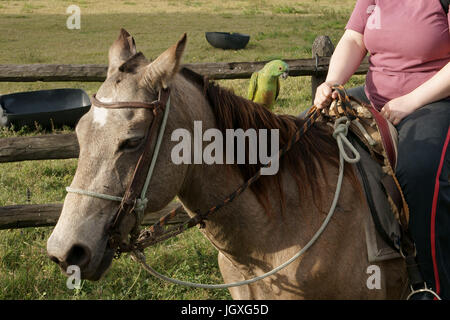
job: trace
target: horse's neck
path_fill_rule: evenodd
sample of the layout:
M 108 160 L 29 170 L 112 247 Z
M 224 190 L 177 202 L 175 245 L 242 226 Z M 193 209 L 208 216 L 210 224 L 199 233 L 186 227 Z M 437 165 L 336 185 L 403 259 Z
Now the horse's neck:
M 255 248 L 260 239 L 254 238 L 254 231 L 258 231 L 259 235 L 264 237 L 270 223 L 270 219 L 264 212 L 264 210 L 256 198 L 252 191 L 248 189 L 233 201 L 209 216 L 206 221 L 206 227 L 205 232 L 209 239 L 220 249 L 226 249 L 232 251 L 236 248 L 242 249 L 242 246 L 248 245 Z M 235 168 L 229 167 L 225 167 L 225 165 L 195 165 L 189 173 L 182 190 L 179 195 L 180 199 L 187 208 L 192 211 L 198 211 L 202 213 L 219 204 L 241 185 L 243 181 L 239 171 Z
M 218 204 L 243 183 L 244 181 L 237 167 L 230 165 L 219 165 L 217 164 L 209 165 L 204 164 L 191 164 L 188 169 L 178 196 L 185 206 L 191 211 L 197 211 L 204 212 Z M 210 239 L 213 242 L 221 240 L 227 241 L 226 238 L 230 236 L 240 229 L 244 232 L 252 225 L 256 228 L 258 224 L 263 224 L 268 221 L 268 217 L 264 214 L 264 210 L 258 202 L 252 191 L 248 189 L 232 203 L 224 207 L 207 219 L 206 229 Z M 194 121 L 201 120 L 202 129 L 202 133 L 211 128 L 216 128 L 216 124 L 215 117 L 211 108 L 202 95 L 196 96 L 197 102 L 188 104 L 190 110 L 184 113 L 185 121 L 182 125 L 193 127 Z M 204 142 L 203 147 L 208 144 Z M 216 235 L 218 239 L 213 240 Z
M 285 193 L 287 207 L 285 215 L 281 215 L 280 199 L 276 184 L 268 185 L 268 193 L 274 214 L 269 216 L 257 199 L 253 191 L 249 188 L 231 203 L 225 206 L 210 216 L 206 222 L 205 232 L 208 237 L 218 248 L 227 249 L 227 251 L 266 250 L 276 251 L 281 247 L 288 247 L 302 242 L 299 236 L 308 237 L 310 232 L 301 230 L 309 225 L 316 226 L 315 220 L 319 221 L 312 199 L 312 195 L 307 195 L 300 201 L 296 184 L 292 176 L 286 171 L 277 173 L 283 175 L 283 189 Z M 196 211 L 205 212 L 209 209 L 221 203 L 225 198 L 239 187 L 244 181 L 237 166 L 227 165 L 216 165 L 194 164 L 189 166 L 181 189 L 178 195 L 183 204 L 192 212 Z M 194 120 L 198 120 L 201 114 L 203 133 L 208 129 L 216 127 L 215 119 L 210 106 L 206 102 L 190 105 L 197 110 L 191 110 L 191 127 Z M 278 241 L 270 241 L 275 237 Z

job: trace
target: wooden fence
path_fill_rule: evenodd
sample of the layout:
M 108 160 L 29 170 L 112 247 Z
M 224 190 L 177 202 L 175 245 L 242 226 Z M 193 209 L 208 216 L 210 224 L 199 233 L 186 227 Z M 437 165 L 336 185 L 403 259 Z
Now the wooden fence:
M 31 137 L 16 137 L 0 139 L 0 163 L 33 160 L 62 159 L 77 158 L 79 151 L 78 142 L 75 134 L 51 134 Z M 20 65 L 0 65 L 0 81 L 15 82 L 45 81 L 49 82 L 62 81 L 102 82 L 106 77 L 107 65 L 70 65 L 42 64 Z M 42 205 L 20 205 L 0 207 L 0 229 L 46 226 L 54 225 L 58 219 L 62 206 L 61 204 L 44 204 Z M 328 69 L 330 58 L 335 48 L 327 36 L 320 36 L 315 39 L 312 48 L 312 59 L 283 60 L 289 64 L 289 76 L 311 76 L 311 83 L 312 97 L 314 97 L 317 86 L 324 82 Z M 184 65 L 195 71 L 212 79 L 241 79 L 250 78 L 252 73 L 262 68 L 266 62 L 201 63 Z M 171 210 L 178 203 L 172 203 L 167 207 L 159 212 L 146 215 L 143 224 L 151 224 L 164 214 Z M 355 74 L 365 74 L 368 69 L 368 62 L 365 58 Z M 178 215 L 180 216 L 172 223 L 177 223 L 186 217 L 186 213 Z

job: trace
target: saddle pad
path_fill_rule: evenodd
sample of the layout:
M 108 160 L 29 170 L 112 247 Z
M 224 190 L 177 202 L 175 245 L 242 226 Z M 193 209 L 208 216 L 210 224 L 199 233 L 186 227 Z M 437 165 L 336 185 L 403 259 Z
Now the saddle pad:
M 376 229 L 375 225 L 371 216 L 367 215 L 364 223 L 364 227 L 366 238 L 366 242 L 368 257 L 368 262 L 371 263 L 379 262 L 394 259 L 401 258 L 399 252 L 391 248 L 381 237 Z
M 398 251 L 401 237 L 401 232 L 399 224 L 395 218 L 382 185 L 381 180 L 386 173 L 382 170 L 381 166 L 374 161 L 364 147 L 363 147 L 353 139 L 353 144 L 361 155 L 361 160 L 357 165 L 358 178 L 364 187 L 366 198 L 371 214 L 365 217 L 365 223 L 364 227 L 366 235 L 366 242 L 369 262 L 378 262 L 397 258 L 401 257 Z

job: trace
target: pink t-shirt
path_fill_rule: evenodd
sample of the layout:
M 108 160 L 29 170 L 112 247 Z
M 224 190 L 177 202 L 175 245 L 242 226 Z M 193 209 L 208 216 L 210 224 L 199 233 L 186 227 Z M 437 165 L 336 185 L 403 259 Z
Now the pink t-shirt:
M 449 33 L 450 15 L 446 15 L 439 0 L 358 0 L 345 29 L 350 29 L 363 34 L 365 45 L 370 54 L 369 60 L 370 64 L 366 79 L 366 94 L 374 106 L 379 110 L 389 101 L 412 91 L 430 78 L 446 65 L 450 60 L 450 37 Z

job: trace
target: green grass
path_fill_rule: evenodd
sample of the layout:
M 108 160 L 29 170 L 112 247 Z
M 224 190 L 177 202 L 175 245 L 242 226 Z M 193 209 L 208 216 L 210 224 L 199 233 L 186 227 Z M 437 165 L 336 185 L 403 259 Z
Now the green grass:
M 139 1 L 78 1 L 81 11 L 81 30 L 69 30 L 64 26 L 68 16 L 64 11 L 73 1 L 36 0 L 32 1 L 2 1 L 0 15 L 0 29 L 5 30 L 0 38 L 1 63 L 17 64 L 40 63 L 107 63 L 107 50 L 122 26 L 135 36 L 137 48 L 150 58 L 154 58 L 178 39 L 183 32 L 188 32 L 188 43 L 184 62 L 257 61 L 279 58 L 286 59 L 311 57 L 311 45 L 317 35 L 327 34 L 336 45 L 355 1 L 306 0 L 302 1 L 285 0 L 197 1 L 155 1 L 143 3 Z M 65 286 L 66 279 L 46 255 L 46 240 L 53 228 L 32 228 L 0 231 L 0 299 L 230 299 L 229 291 L 193 289 L 163 283 L 148 275 L 126 255 L 115 261 L 105 278 L 99 282 L 83 282 L 81 290 L 70 290 Z M 76 168 L 77 159 L 24 162 L 0 164 L 0 205 L 62 202 L 65 195 L 64 187 L 70 184 Z M 217 252 L 199 232 L 195 229 L 146 251 L 149 263 L 163 273 L 185 280 L 220 284 L 221 278 L 217 263 Z M 297 114 L 309 106 L 311 101 L 310 79 L 306 76 L 283 80 L 279 99 L 274 111 L 278 113 Z M 231 51 L 212 48 L 205 40 L 204 31 L 227 31 L 251 34 L 251 40 L 245 50 Z M 83 89 L 91 94 L 97 91 L 100 83 L 64 82 L 49 83 L 35 82 L 31 83 L 0 83 L 0 94 L 14 92 L 67 87 Z M 43 134 L 39 127 L 17 130 L 0 129 L 0 137 Z M 227 80 L 218 83 L 233 89 L 239 95 L 246 96 L 248 80 Z M 350 86 L 362 83 L 363 76 L 351 78 Z
M 159 281 L 148 274 L 126 254 L 114 262 L 112 267 L 104 278 L 99 282 L 83 281 L 81 289 L 77 290 L 69 290 L 66 285 L 66 279 L 54 263 L 49 263 L 46 253 L 45 242 L 51 231 L 51 227 L 31 230 L 27 229 L 11 231 L 2 231 L 0 239 L 1 254 L 0 259 L 1 276 L 0 299 L 165 299 L 229 299 L 228 291 L 222 290 L 209 291 L 178 286 Z M 220 283 L 221 279 L 216 262 L 216 252 L 203 236 L 197 230 L 187 232 L 176 239 L 170 240 L 147 251 L 147 261 L 159 271 L 177 278 L 206 283 Z

